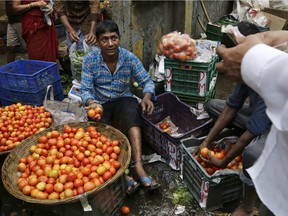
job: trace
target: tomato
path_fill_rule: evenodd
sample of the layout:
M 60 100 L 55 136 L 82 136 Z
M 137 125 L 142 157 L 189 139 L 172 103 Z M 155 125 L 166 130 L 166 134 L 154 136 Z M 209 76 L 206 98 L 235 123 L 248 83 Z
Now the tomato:
M 28 195 L 30 195 L 32 190 L 32 187 L 29 185 L 25 185 L 27 186 L 24 186 L 22 190 L 23 194 Z
M 112 178 L 112 173 L 108 170 L 104 172 L 103 175 L 103 180 L 106 181 L 111 178 Z
M 79 188 L 79 187 L 84 185 L 84 183 L 82 179 L 77 179 L 79 178 L 75 179 L 74 184 L 75 187 L 78 188 Z
M 87 114 L 90 118 L 94 118 L 96 114 L 95 110 L 94 109 L 90 109 Z
M 54 189 L 55 191 L 59 193 L 63 192 L 64 188 L 64 185 L 62 183 L 58 182 L 56 184 L 55 182 Z
M 200 152 L 201 156 L 204 156 L 202 157 L 207 158 L 209 149 L 206 147 L 205 147 L 201 149 Z
M 95 183 L 89 181 L 85 183 L 84 186 L 84 190 L 85 192 L 93 190 L 96 186 Z
M 121 213 L 126 214 L 126 215 L 130 213 L 130 208 L 127 206 L 122 206 L 121 209 Z

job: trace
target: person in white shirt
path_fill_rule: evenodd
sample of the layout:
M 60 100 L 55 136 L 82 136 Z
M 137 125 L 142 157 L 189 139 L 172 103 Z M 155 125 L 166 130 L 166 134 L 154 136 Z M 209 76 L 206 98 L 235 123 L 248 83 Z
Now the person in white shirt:
M 217 52 L 223 60 L 216 65 L 218 71 L 223 73 L 229 79 L 237 81 L 243 81 L 260 95 L 264 100 L 267 107 L 267 114 L 273 124 L 266 140 L 266 144 L 262 153 L 256 162 L 248 171 L 252 179 L 258 195 L 262 202 L 277 216 L 287 216 L 288 208 L 287 202 L 288 194 L 287 180 L 288 176 L 288 168 L 287 164 L 288 160 L 288 100 L 288 69 L 287 65 L 288 61 L 288 54 L 280 49 L 287 48 L 288 40 L 288 31 L 268 31 L 240 39 L 239 44 L 235 47 L 228 49 L 222 46 L 217 49 Z

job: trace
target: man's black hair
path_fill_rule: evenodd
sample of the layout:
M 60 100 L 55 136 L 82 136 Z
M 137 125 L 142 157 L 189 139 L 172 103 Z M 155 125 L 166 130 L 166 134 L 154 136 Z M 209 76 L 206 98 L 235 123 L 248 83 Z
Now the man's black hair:
M 100 35 L 107 32 L 116 32 L 120 38 L 120 36 L 119 29 L 117 24 L 112 20 L 105 20 L 101 22 L 97 25 L 96 32 L 96 36 L 98 39 Z
M 259 28 L 254 24 L 250 22 L 246 21 L 242 21 L 238 23 L 237 26 L 241 34 L 245 36 L 252 34 L 255 34 L 260 32 Z M 228 48 L 233 47 L 237 44 L 234 44 L 234 43 L 227 34 L 224 33 L 222 38 L 221 43 L 225 45 Z

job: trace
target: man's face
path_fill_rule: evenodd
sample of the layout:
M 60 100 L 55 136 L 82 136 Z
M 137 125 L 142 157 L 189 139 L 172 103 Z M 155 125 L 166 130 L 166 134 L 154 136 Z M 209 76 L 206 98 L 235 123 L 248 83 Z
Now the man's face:
M 107 32 L 102 34 L 101 34 L 98 39 L 98 45 L 100 48 L 102 52 L 102 55 L 107 56 L 113 56 L 118 54 L 118 48 L 120 45 L 120 40 L 119 35 L 115 32 Z

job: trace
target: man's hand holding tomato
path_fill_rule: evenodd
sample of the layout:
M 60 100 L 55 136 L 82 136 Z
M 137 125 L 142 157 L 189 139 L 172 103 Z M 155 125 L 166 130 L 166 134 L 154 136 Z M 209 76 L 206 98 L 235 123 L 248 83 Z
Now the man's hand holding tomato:
M 100 121 L 103 114 L 103 110 L 104 112 L 102 105 L 95 103 L 93 103 L 85 107 L 85 109 L 88 110 L 87 114 L 90 119 L 91 117 L 91 119 L 96 121 Z

